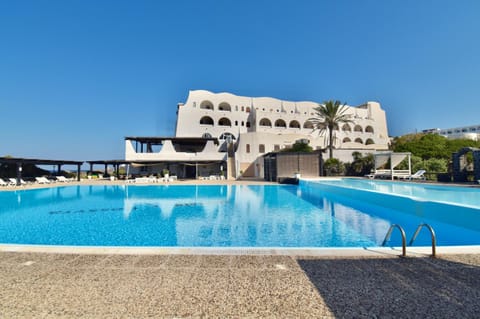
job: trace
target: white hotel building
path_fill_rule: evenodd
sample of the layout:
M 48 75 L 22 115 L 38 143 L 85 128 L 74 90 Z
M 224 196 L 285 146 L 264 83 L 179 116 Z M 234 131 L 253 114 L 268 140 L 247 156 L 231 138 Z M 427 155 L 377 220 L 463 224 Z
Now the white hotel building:
M 190 91 L 186 102 L 178 104 L 175 137 L 126 137 L 126 160 L 136 163 L 138 173 L 156 173 L 168 167 L 170 174 L 175 174 L 180 177 L 196 177 L 222 173 L 228 178 L 247 177 L 263 177 L 263 155 L 289 147 L 299 140 L 308 140 L 313 149 L 325 149 L 327 141 L 324 134 L 315 131 L 309 119 L 316 116 L 314 109 L 319 104 L 314 102 L 299 102 L 285 101 L 268 97 L 248 97 L 238 96 L 228 93 L 214 93 L 203 90 Z M 388 149 L 389 140 L 385 112 L 377 102 L 369 102 L 355 107 L 347 106 L 347 112 L 354 123 L 344 125 L 335 131 L 335 144 L 334 157 L 350 162 L 352 152 L 370 153 L 375 151 Z

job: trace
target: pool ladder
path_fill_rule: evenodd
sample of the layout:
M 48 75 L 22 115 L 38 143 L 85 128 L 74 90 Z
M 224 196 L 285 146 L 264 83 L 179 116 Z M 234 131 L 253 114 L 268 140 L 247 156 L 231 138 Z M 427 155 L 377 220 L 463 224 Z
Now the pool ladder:
M 417 226 L 417 228 L 408 245 L 411 246 L 417 237 L 423 227 L 425 227 L 430 231 L 432 244 L 432 257 L 436 257 L 436 237 L 435 233 L 433 229 L 429 224 L 423 223 Z M 382 246 L 386 246 L 385 245 L 389 240 L 393 231 L 396 227 L 400 231 L 402 238 L 402 257 L 406 257 L 406 235 L 404 230 L 400 225 L 396 224 L 392 224 L 389 229 L 382 244 Z

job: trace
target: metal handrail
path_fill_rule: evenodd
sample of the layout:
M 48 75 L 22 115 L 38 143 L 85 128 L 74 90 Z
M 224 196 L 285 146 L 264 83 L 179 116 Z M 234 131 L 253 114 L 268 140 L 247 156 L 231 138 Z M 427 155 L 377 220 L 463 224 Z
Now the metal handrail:
M 411 246 L 417 237 L 421 229 L 425 226 L 429 230 L 431 234 L 432 246 L 432 257 L 436 257 L 436 237 L 435 233 L 433 229 L 429 224 L 423 223 L 418 226 L 415 232 L 408 245 Z
M 382 246 L 386 246 L 385 245 L 388 241 L 389 240 L 394 228 L 398 228 L 401 234 L 402 238 L 402 257 L 406 257 L 406 237 L 405 232 L 401 226 L 397 224 L 392 224 L 389 229 L 382 244 Z

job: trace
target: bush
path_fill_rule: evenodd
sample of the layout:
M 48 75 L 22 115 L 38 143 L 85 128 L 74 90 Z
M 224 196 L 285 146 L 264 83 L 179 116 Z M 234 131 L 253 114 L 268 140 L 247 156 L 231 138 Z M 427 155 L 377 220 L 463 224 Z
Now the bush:
M 345 165 L 339 160 L 335 158 L 330 158 L 332 159 L 327 159 L 324 163 L 325 176 L 334 176 L 343 175 L 345 172 Z

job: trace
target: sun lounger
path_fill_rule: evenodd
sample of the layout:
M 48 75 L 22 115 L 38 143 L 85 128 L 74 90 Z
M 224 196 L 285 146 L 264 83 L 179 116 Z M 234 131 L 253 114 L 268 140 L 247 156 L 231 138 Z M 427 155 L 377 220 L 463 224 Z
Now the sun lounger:
M 11 183 L 12 184 L 16 186 L 17 184 L 17 179 L 15 178 L 9 178 L 9 179 Z M 26 182 L 22 179 L 20 179 L 20 186 L 24 186 L 28 183 Z
M 73 181 L 70 179 L 68 179 L 64 176 L 56 176 L 57 181 L 59 182 L 63 182 L 65 183 Z
M 16 185 L 16 181 L 15 183 L 10 182 L 12 181 L 7 182 L 5 181 L 1 178 L 0 179 L 0 186 L 14 186 Z
M 35 177 L 37 183 L 40 184 L 50 184 L 51 182 L 50 180 L 45 177 Z
M 414 179 L 418 179 L 425 180 L 425 176 L 424 175 L 426 172 L 426 170 L 420 170 L 415 173 L 409 176 L 410 181 L 411 180 Z

